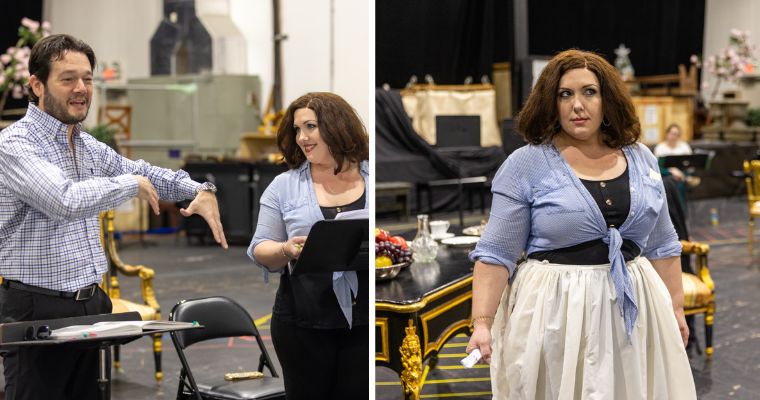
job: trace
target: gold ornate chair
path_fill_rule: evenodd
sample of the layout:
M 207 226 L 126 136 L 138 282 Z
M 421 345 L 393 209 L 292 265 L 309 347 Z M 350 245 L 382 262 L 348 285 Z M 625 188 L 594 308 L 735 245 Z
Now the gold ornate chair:
M 100 216 L 101 240 L 109 265 L 109 269 L 104 278 L 101 286 L 108 294 L 113 304 L 113 313 L 136 311 L 140 314 L 143 320 L 160 320 L 160 307 L 156 299 L 153 284 L 154 270 L 143 265 L 130 265 L 123 262 L 118 255 L 116 249 L 116 241 L 114 237 L 114 211 L 102 212 Z M 131 277 L 138 276 L 141 282 L 142 304 L 134 302 L 121 298 L 118 274 Z M 162 334 L 155 334 L 150 337 L 153 342 L 153 348 L 155 363 L 155 380 L 160 381 L 163 377 L 161 365 L 162 341 Z M 114 359 L 113 364 L 116 369 L 120 370 L 119 346 L 114 346 Z
M 697 242 L 681 241 L 683 253 L 696 256 L 696 275 L 688 273 L 682 273 L 682 279 L 684 294 L 684 305 L 685 315 L 689 315 L 704 314 L 705 328 L 705 351 L 707 359 L 711 359 L 713 354 L 712 333 L 712 329 L 715 310 L 715 286 L 710 274 L 708 266 L 708 261 L 709 245 Z
M 749 225 L 748 244 L 750 253 L 752 254 L 755 223 L 754 222 L 755 217 L 760 217 L 760 160 L 745 161 L 744 160 L 743 165 L 748 196 L 749 216 Z

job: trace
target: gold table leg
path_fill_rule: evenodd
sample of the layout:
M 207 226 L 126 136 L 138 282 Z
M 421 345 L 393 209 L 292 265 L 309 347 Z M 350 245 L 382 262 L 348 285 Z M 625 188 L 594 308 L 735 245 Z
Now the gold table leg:
M 413 320 L 409 318 L 409 326 L 405 328 L 406 335 L 399 350 L 401 355 L 402 371 L 400 378 L 405 400 L 419 400 L 420 384 L 420 380 L 422 372 L 422 361 L 420 341 L 417 335 Z

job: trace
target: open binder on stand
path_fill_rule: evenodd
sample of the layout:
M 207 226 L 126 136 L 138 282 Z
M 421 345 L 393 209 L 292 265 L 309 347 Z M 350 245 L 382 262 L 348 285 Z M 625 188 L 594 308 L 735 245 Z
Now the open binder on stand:
M 110 347 L 116 345 L 123 345 L 145 335 L 162 332 L 170 332 L 189 329 L 204 328 L 197 324 L 179 323 L 171 321 L 142 321 L 138 312 L 128 312 L 127 313 L 103 314 L 42 320 L 4 323 L 0 324 L 0 350 L 12 347 L 45 346 L 66 346 L 70 349 L 98 349 L 98 376 L 90 377 L 98 382 L 101 400 L 107 400 L 111 398 L 111 387 L 110 383 L 111 367 Z M 99 327 L 105 327 L 114 328 L 110 332 L 98 331 Z M 55 336 L 56 331 L 64 333 L 68 330 L 71 335 Z
M 291 274 L 300 274 L 345 271 L 353 270 L 358 271 L 369 269 L 369 221 L 366 217 L 357 219 L 343 219 L 325 220 L 317 222 L 311 229 L 299 258 L 290 270 Z

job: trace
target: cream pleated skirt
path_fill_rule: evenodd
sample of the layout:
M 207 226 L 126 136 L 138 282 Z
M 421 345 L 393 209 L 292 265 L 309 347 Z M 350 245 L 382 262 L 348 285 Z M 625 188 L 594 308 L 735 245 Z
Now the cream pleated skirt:
M 631 341 L 627 336 L 609 270 L 609 264 L 584 266 L 554 264 L 532 260 L 522 263 L 510 289 L 505 291 L 493 325 L 493 352 L 490 369 L 494 399 L 587 399 L 626 400 L 641 399 L 694 400 L 696 396 L 692 373 L 675 318 L 666 286 L 647 259 L 640 257 L 626 264 L 634 286 L 639 311 Z

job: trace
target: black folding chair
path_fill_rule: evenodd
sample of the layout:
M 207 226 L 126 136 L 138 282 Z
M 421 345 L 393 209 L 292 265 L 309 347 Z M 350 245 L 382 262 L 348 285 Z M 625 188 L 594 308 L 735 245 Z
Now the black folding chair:
M 169 318 L 173 321 L 191 322 L 196 321 L 205 328 L 171 332 L 171 337 L 182 365 L 177 396 L 178 400 L 192 399 L 199 400 L 209 399 L 218 400 L 264 400 L 285 399 L 284 386 L 275 369 L 253 320 L 248 312 L 236 302 L 226 297 L 217 296 L 187 300 L 182 300 L 173 307 Z M 210 384 L 196 383 L 184 352 L 187 347 L 199 342 L 212 339 L 233 337 L 250 336 L 255 338 L 260 350 L 258 371 L 263 373 L 265 365 L 272 375 L 250 380 L 229 381 L 223 380 L 221 372 L 218 380 Z

